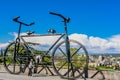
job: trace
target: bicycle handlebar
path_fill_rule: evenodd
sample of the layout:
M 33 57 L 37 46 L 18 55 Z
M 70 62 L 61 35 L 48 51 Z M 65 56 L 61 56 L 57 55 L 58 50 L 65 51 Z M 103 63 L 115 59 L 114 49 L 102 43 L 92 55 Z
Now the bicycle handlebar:
M 54 12 L 50 12 L 50 14 L 59 16 L 65 20 L 66 20 L 66 18 L 60 14 Z
M 18 16 L 14 18 L 13 21 L 17 21 L 19 17 L 20 19 L 20 16 L 19 16 Z
M 59 16 L 60 17 L 64 19 L 64 22 L 69 22 L 70 20 L 70 18 L 66 18 L 62 15 L 54 12 L 50 12 L 50 14 Z
M 33 22 L 29 24 L 24 23 L 18 20 L 20 17 L 21 16 L 18 16 L 14 18 L 13 21 L 17 22 L 26 26 L 31 26 L 36 23 Z

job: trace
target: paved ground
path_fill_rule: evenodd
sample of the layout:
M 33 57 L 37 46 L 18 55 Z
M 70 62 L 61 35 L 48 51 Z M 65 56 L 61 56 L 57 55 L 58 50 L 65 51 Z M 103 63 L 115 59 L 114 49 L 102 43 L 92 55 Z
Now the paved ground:
M 60 77 L 56 76 L 47 76 L 43 75 L 36 77 L 30 77 L 26 75 L 13 75 L 6 72 L 0 72 L 0 80 L 67 80 L 65 79 L 61 79 Z M 84 80 L 82 79 L 76 79 L 79 80 Z M 94 80 L 92 79 L 86 79 L 89 80 Z
M 3 65 L 0 65 L 0 80 L 65 80 L 67 79 L 62 79 L 58 76 L 56 76 L 46 75 L 44 71 L 43 74 L 40 74 L 34 77 L 34 76 L 29 77 L 31 76 L 27 76 L 27 73 L 23 73 L 18 75 L 9 74 L 5 69 Z M 82 79 L 76 79 L 79 80 L 84 80 Z M 92 79 L 86 79 L 89 80 L 94 80 Z
M 32 76 L 32 77 L 27 76 L 27 73 L 24 73 L 23 75 L 23 73 L 19 75 L 16 75 L 10 74 L 5 70 L 3 66 L 1 68 L 1 64 L 0 66 L 0 80 L 65 80 L 67 79 L 62 79 L 58 76 L 53 76 L 42 74 L 40 74 L 35 77 Z M 120 80 L 120 72 L 104 72 L 104 74 L 106 78 L 105 80 Z M 85 79 L 88 80 L 99 80 L 97 79 Z M 79 80 L 85 80 L 83 79 L 76 79 Z M 90 72 L 90 74 L 91 74 L 91 73 Z
M 61 79 L 57 76 L 53 77 L 54 76 L 41 76 L 35 77 L 31 77 L 24 75 L 12 75 L 5 72 L 0 72 L 0 80 L 63 80 Z

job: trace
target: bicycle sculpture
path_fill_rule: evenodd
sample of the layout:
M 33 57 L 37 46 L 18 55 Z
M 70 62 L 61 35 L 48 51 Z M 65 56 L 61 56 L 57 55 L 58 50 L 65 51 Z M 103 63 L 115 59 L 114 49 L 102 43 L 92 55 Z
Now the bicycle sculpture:
M 86 79 L 87 76 L 88 78 L 88 70 L 87 72 L 88 66 L 88 54 L 85 48 L 82 44 L 77 41 L 73 40 L 70 40 L 68 36 L 67 25 L 68 22 L 69 24 L 70 18 L 66 18 L 60 14 L 54 13 L 55 12 L 50 12 L 50 14 L 58 16 L 62 18 L 64 20 L 62 21 L 64 24 L 64 33 L 60 34 L 57 34 L 55 33 L 56 31 L 52 29 L 48 30 L 53 34 L 48 34 L 36 35 L 32 34 L 35 32 L 28 32 L 28 35 L 20 35 L 21 31 L 21 29 L 22 25 L 27 26 L 31 26 L 35 23 L 27 24 L 22 22 L 18 20 L 21 17 L 17 17 L 12 20 L 20 24 L 18 31 L 18 35 L 15 41 L 10 44 L 6 49 L 4 55 L 4 64 L 7 71 L 12 74 L 18 74 L 22 72 L 25 72 L 25 70 L 27 67 L 29 63 L 30 59 L 34 59 L 35 55 L 34 51 L 32 49 L 29 45 L 30 44 L 26 42 L 23 37 L 27 37 L 44 36 L 60 36 L 51 46 L 47 51 L 44 51 L 44 55 L 41 56 L 44 57 L 50 53 L 51 50 L 53 54 L 48 56 L 52 59 L 52 64 L 53 68 L 57 75 L 58 75 L 62 78 L 67 79 L 75 79 L 80 77 Z M 65 39 L 62 41 L 60 40 Z M 51 74 L 53 74 L 52 71 Z

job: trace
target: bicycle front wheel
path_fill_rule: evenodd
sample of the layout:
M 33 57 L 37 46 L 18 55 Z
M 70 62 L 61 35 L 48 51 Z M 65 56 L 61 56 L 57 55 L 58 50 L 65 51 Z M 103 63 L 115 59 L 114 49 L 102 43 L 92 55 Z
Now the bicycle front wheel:
M 26 52 L 26 49 L 24 47 L 21 43 L 16 43 L 14 42 L 9 45 L 8 46 L 5 51 L 4 56 L 4 64 L 5 68 L 9 73 L 14 74 L 19 74 L 21 71 L 21 65 L 22 63 L 20 62 L 24 61 L 22 57 L 23 57 L 22 54 L 23 56 Z M 15 49 L 16 46 L 16 51 Z
M 61 78 L 68 79 L 73 79 L 78 78 L 80 77 L 85 79 L 84 75 L 82 75 L 86 72 L 84 71 L 85 69 L 88 65 L 88 54 L 84 46 L 80 43 L 76 41 L 72 40 L 69 41 L 70 47 L 70 61 L 69 63 L 68 59 L 66 52 L 67 54 L 66 50 L 67 51 L 66 49 L 66 45 L 65 41 L 62 42 L 58 44 L 55 48 L 53 52 L 52 59 L 53 63 L 53 67 L 55 71 Z

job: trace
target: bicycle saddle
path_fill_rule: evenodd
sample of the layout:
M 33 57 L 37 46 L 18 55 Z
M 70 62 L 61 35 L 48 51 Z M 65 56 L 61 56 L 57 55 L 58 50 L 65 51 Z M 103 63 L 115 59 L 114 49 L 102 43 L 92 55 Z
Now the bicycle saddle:
M 30 30 L 25 33 L 30 36 L 31 35 L 35 33 L 34 31 L 30 31 Z
M 53 29 L 49 29 L 48 32 L 54 34 L 56 33 L 56 30 Z

